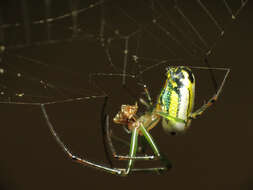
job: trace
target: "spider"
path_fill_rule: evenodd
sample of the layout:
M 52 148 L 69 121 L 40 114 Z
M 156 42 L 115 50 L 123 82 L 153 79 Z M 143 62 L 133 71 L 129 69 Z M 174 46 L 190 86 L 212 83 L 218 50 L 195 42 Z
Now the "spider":
M 137 116 L 138 104 L 132 105 L 122 105 L 120 110 L 113 119 L 114 123 L 127 127 L 126 129 L 131 135 L 129 155 L 118 155 L 112 142 L 112 136 L 109 127 L 109 115 L 104 112 L 107 101 L 107 96 L 102 109 L 102 125 L 106 141 L 115 159 L 126 160 L 127 164 L 126 168 L 117 168 L 110 166 L 101 165 L 76 156 L 71 152 L 59 137 L 54 129 L 52 124 L 49 119 L 44 104 L 41 105 L 42 111 L 51 132 L 60 146 L 69 157 L 76 162 L 113 174 L 122 176 L 126 176 L 132 172 L 152 172 L 161 173 L 170 169 L 172 165 L 165 155 L 161 153 L 149 131 L 160 123 L 165 131 L 169 134 L 174 135 L 185 132 L 189 127 L 192 120 L 197 118 L 209 107 L 216 101 L 220 94 L 230 70 L 229 68 L 189 67 L 191 66 L 172 66 L 166 68 L 166 78 L 165 83 L 155 103 L 152 100 L 146 85 L 143 85 L 144 92 L 147 100 L 140 98 L 139 100 L 146 108 L 146 112 L 139 116 Z M 219 70 L 226 71 L 223 80 L 215 94 L 203 105 L 195 111 L 193 112 L 195 91 L 195 78 L 191 69 L 196 69 Z M 150 146 L 154 154 L 155 155 L 137 155 L 138 143 L 138 136 L 142 136 Z M 162 167 L 146 168 L 133 168 L 135 160 L 160 160 L 163 165 Z

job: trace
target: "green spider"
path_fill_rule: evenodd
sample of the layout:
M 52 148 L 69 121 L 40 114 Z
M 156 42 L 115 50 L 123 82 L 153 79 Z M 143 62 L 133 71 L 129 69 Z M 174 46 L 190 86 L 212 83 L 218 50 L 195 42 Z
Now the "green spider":
M 152 128 L 158 125 L 161 120 L 162 126 L 166 132 L 172 135 L 185 132 L 189 128 L 192 119 L 195 119 L 199 116 L 216 101 L 223 87 L 230 70 L 231 69 L 225 68 L 191 67 L 182 66 L 167 67 L 165 84 L 160 93 L 155 104 L 153 103 L 147 88 L 145 84 L 143 87 L 148 101 L 141 99 L 138 101 L 147 107 L 147 111 L 142 116 L 137 116 L 138 107 L 137 103 L 134 105 L 122 105 L 120 110 L 113 119 L 114 123 L 126 126 L 131 134 L 131 138 L 129 154 L 124 156 L 122 155 L 117 155 L 111 139 L 109 128 L 109 116 L 105 114 L 104 124 L 105 130 L 104 130 L 107 141 L 112 153 L 113 157 L 120 160 L 128 160 L 127 168 L 117 168 L 101 165 L 73 155 L 71 152 L 61 140 L 55 131 L 49 119 L 43 104 L 41 106 L 45 118 L 50 130 L 58 143 L 71 159 L 77 162 L 103 171 L 122 176 L 126 176 L 132 172 L 155 172 L 160 173 L 171 168 L 171 162 L 162 154 L 161 154 L 153 138 L 149 132 Z M 219 70 L 226 71 L 223 81 L 215 94 L 205 104 L 195 111 L 193 112 L 195 91 L 195 78 L 191 68 L 196 69 Z M 153 151 L 154 155 L 137 156 L 138 142 L 138 137 L 139 135 L 143 136 Z M 160 160 L 164 166 L 163 167 L 145 168 L 133 168 L 135 160 Z M 103 110 L 106 104 L 106 99 L 105 102 Z

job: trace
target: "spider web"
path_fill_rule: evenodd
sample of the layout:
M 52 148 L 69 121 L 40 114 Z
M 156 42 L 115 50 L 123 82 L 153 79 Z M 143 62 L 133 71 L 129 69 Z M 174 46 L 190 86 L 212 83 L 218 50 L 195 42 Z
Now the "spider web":
M 135 1 L 111 0 L 89 0 L 85 1 L 75 0 L 53 1 L 49 0 L 39 1 L 24 0 L 20 1 L 0 1 L 0 103 L 7 104 L 37 105 L 46 104 L 58 104 L 48 109 L 48 113 L 52 118 L 52 123 L 56 126 L 72 126 L 63 130 L 57 130 L 62 138 L 74 152 L 81 152 L 85 149 L 89 154 L 89 158 L 102 158 L 92 151 L 98 141 L 98 135 L 102 132 L 95 126 L 99 126 L 102 118 L 100 114 L 104 98 L 109 94 L 110 101 L 106 111 L 111 116 L 117 113 L 122 103 L 133 104 L 144 90 L 140 84 L 147 84 L 153 97 L 158 95 L 161 85 L 153 79 L 164 73 L 164 68 L 170 65 L 202 66 L 204 60 L 212 55 L 218 42 L 226 33 L 228 25 L 235 20 L 247 3 L 246 0 L 236 0 L 232 1 L 224 0 L 192 0 L 188 1 L 178 0 L 143 0 Z M 83 126 L 91 126 L 92 132 L 85 127 L 85 139 L 80 131 Z M 117 127 L 113 130 L 117 135 L 126 131 L 124 131 Z M 127 84 L 128 93 L 119 88 Z M 86 140 L 87 148 L 78 145 Z M 128 147 L 124 150 L 121 145 L 120 152 L 128 152 Z M 129 100 L 129 92 L 133 100 Z M 68 102 L 71 104 L 60 104 Z
M 124 1 L 108 0 L 98 0 L 82 1 L 76 0 L 59 2 L 48 0 L 35 1 L 16 1 L 1 2 L 0 27 L 1 56 L 0 69 L 0 99 L 1 103 L 32 104 L 66 102 L 93 98 L 104 97 L 107 92 L 90 82 L 90 80 L 108 74 L 112 77 L 119 77 L 122 84 L 126 84 L 130 77 L 142 82 L 145 73 L 149 78 L 148 71 L 152 69 L 169 65 L 193 65 L 197 62 L 203 64 L 203 60 L 212 54 L 216 45 L 225 34 L 225 30 L 229 24 L 235 20 L 243 8 L 247 4 L 247 0 L 237 0 L 233 1 L 221 0 L 209 0 L 205 1 L 197 0 L 186 1 L 174 0 L 167 1 L 157 0 Z M 94 67 L 95 62 L 99 62 L 99 68 Z M 99 73 L 93 75 L 89 73 Z

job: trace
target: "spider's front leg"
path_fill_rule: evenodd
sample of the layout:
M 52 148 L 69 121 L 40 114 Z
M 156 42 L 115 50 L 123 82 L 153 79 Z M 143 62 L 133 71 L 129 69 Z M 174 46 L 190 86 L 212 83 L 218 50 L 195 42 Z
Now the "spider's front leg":
M 149 91 L 146 85 L 141 83 L 137 83 L 143 87 L 144 93 L 146 97 L 148 100 L 148 102 L 142 98 L 139 98 L 140 103 L 147 107 L 149 109 L 151 109 L 153 104 Z
M 131 131 L 132 136 L 131 137 L 131 141 L 128 145 L 130 149 L 129 152 L 129 154 L 125 156 L 121 155 L 117 155 L 116 151 L 112 142 L 112 133 L 110 132 L 109 125 L 109 115 L 106 115 L 106 121 L 105 125 L 106 129 L 106 134 L 107 142 L 112 153 L 114 158 L 118 159 L 119 160 L 124 160 L 128 161 L 128 164 L 126 168 L 118 168 L 122 173 L 119 175 L 126 176 L 131 172 L 156 172 L 160 173 L 163 171 L 167 170 L 169 167 L 167 168 L 163 167 L 149 168 L 133 168 L 133 165 L 136 160 L 151 160 L 159 158 L 156 156 L 136 156 L 137 151 L 138 147 L 138 140 L 140 129 L 141 128 L 136 127 L 132 130 Z M 122 140 L 121 138 L 120 141 Z M 125 145 L 125 140 L 124 143 Z
M 148 171 L 162 173 L 160 172 L 165 171 L 171 168 L 171 164 L 167 158 L 163 155 L 160 152 L 152 137 L 146 129 L 141 122 L 140 122 L 138 126 L 133 129 L 131 139 L 130 149 L 129 154 L 130 160 L 128 161 L 128 165 L 126 170 L 125 172 L 126 176 L 130 171 L 135 171 L 133 172 L 139 171 L 143 171 L 147 172 Z M 153 158 L 154 159 L 159 159 L 164 165 L 164 167 L 144 168 L 139 169 L 137 168 L 133 168 L 134 161 L 138 159 L 138 157 L 136 157 L 136 153 L 138 145 L 138 135 L 141 133 L 145 138 L 153 151 L 155 155 Z
M 51 122 L 48 115 L 44 104 L 41 104 L 41 109 L 45 120 L 47 125 L 48 125 L 50 131 L 53 136 L 58 144 L 62 149 L 67 156 L 72 160 L 77 163 L 87 166 L 103 171 L 116 175 L 124 175 L 123 172 L 124 174 L 123 170 L 116 168 L 112 168 L 105 165 L 98 164 L 94 162 L 90 161 L 86 159 L 81 158 L 73 154 L 71 151 L 65 144 L 58 135 L 55 130 L 52 123 Z
M 221 70 L 226 71 L 225 75 L 221 84 L 219 88 L 215 94 L 208 100 L 208 102 L 203 105 L 198 109 L 192 113 L 190 114 L 189 118 L 191 119 L 195 119 L 199 116 L 208 108 L 214 104 L 217 100 L 222 90 L 226 80 L 230 71 L 230 69 L 228 68 L 205 68 L 203 69 L 207 69 L 212 70 L 210 69 L 217 70 Z
M 138 108 L 137 104 L 133 105 L 123 105 L 121 106 L 121 110 L 117 113 L 113 120 L 115 124 L 123 125 L 123 127 L 127 126 L 129 128 L 127 129 L 129 134 L 132 134 L 132 138 L 131 143 L 127 143 L 128 146 L 133 148 L 135 146 L 132 146 L 133 144 L 137 146 L 137 140 L 139 138 L 134 138 L 137 134 L 138 137 L 139 130 L 138 127 L 140 122 L 136 120 L 138 120 L 136 115 L 135 115 L 138 109 Z M 109 116 L 107 115 L 105 127 L 106 127 L 105 131 L 106 131 L 107 140 L 109 147 L 111 150 L 113 157 L 120 160 L 138 159 L 139 160 L 151 160 L 155 159 L 155 156 L 140 156 L 136 157 L 134 156 L 130 156 L 133 154 L 127 155 L 117 155 L 116 151 L 112 142 L 112 138 L 125 144 L 126 144 L 124 140 L 112 135 L 112 131 L 109 128 Z M 138 129 L 138 133 L 136 134 L 135 134 L 135 129 Z M 135 148 L 138 149 L 143 148 L 142 146 Z M 137 149 L 133 152 L 133 151 L 131 152 L 137 154 L 136 153 Z M 136 140 L 136 141 L 132 141 L 135 140 Z

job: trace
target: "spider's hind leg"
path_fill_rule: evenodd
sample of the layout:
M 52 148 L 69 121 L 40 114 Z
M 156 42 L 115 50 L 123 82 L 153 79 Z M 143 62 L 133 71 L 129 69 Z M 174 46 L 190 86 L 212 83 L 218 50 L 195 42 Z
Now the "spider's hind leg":
M 123 139 L 114 135 L 113 134 L 109 127 L 109 115 L 107 115 L 106 120 L 105 127 L 106 141 L 108 144 L 110 150 L 114 158 L 120 160 L 128 160 L 132 159 L 145 160 L 150 160 L 155 159 L 155 156 L 141 156 L 135 157 L 128 155 L 118 155 L 113 143 L 112 140 L 113 139 L 121 143 L 122 144 L 131 148 L 131 142 L 130 144 L 126 141 Z M 144 151 L 145 148 L 141 146 L 139 146 L 136 148 L 136 152 L 143 151 Z M 133 137 L 133 132 L 132 135 Z M 141 145 L 143 145 L 142 143 Z
M 112 142 L 112 133 L 110 132 L 109 125 L 109 117 L 107 114 L 106 125 L 105 123 L 106 131 L 106 136 L 108 144 L 109 147 L 114 157 L 115 158 L 119 160 L 128 160 L 128 164 L 126 169 L 124 172 L 125 175 L 128 175 L 130 171 L 135 172 L 154 172 L 159 174 L 171 168 L 171 164 L 169 160 L 159 151 L 151 136 L 143 126 L 134 128 L 132 132 L 131 141 L 130 145 L 128 144 L 130 149 L 129 154 L 125 156 L 121 155 L 118 155 L 114 146 Z M 134 162 L 137 160 L 160 160 L 164 166 L 163 167 L 145 168 L 133 168 Z M 136 153 L 138 152 L 138 148 L 140 152 L 145 153 L 146 151 L 146 145 L 149 144 L 154 152 L 156 154 L 151 156 L 146 155 L 142 156 L 136 156 Z M 138 136 L 141 140 L 141 146 L 138 146 Z M 143 136 L 139 136 L 139 131 L 143 132 Z
M 166 171 L 172 167 L 172 166 L 169 160 L 162 154 L 161 154 L 152 137 L 142 124 L 138 127 L 134 128 L 134 129 L 132 132 L 131 142 L 129 154 L 130 160 L 128 161 L 128 165 L 126 170 L 126 174 L 127 174 L 131 171 L 135 172 L 139 171 L 140 172 L 155 172 L 159 174 L 160 174 L 165 171 Z M 138 142 L 138 135 L 140 131 L 141 131 L 143 135 L 151 147 L 155 155 L 152 160 L 159 159 L 162 163 L 164 166 L 164 167 L 144 168 L 133 168 L 134 161 L 141 157 L 136 157 L 136 154 Z M 148 155 L 147 158 L 149 157 Z
M 172 168 L 172 164 L 171 163 L 164 154 L 160 152 L 156 144 L 153 139 L 153 138 L 149 133 L 146 128 L 142 125 L 141 124 L 140 129 L 141 131 L 146 140 L 151 147 L 153 151 L 157 158 L 161 161 L 164 166 L 162 170 L 160 171 L 165 171 L 171 168 Z

